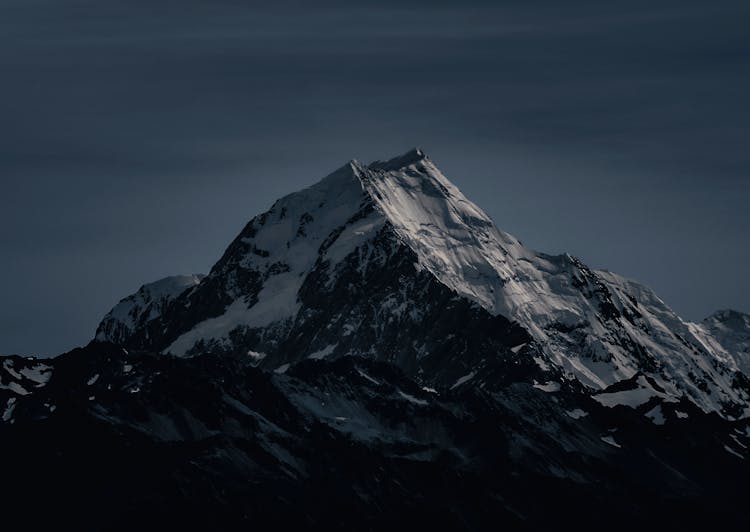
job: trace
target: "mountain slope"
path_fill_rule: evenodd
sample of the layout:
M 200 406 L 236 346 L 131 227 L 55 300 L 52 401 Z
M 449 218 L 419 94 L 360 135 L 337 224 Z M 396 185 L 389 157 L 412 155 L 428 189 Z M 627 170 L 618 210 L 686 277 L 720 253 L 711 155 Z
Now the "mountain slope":
M 181 275 L 168 277 L 146 285 L 141 286 L 137 292 L 123 299 L 105 315 L 97 328 L 95 338 L 102 341 L 125 342 L 137 330 L 142 328 L 149 322 L 160 316 L 166 309 L 169 303 L 186 290 L 198 284 L 204 276 L 196 274 L 194 275 Z
M 693 328 L 699 336 L 705 339 L 715 351 L 723 351 L 734 359 L 739 369 L 750 376 L 750 315 L 732 310 L 721 310 L 714 313 L 698 324 L 693 324 Z
M 117 329 L 116 320 L 100 327 L 100 340 L 116 341 L 130 348 L 154 350 L 182 356 L 208 352 L 246 354 L 262 367 L 281 371 L 303 359 L 359 355 L 395 364 L 429 386 L 482 385 L 500 380 L 511 372 L 524 375 L 528 382 L 552 382 L 551 386 L 585 386 L 595 393 L 645 374 L 668 402 L 687 397 L 705 411 L 714 411 L 731 418 L 750 414 L 750 387 L 733 353 L 712 347 L 712 332 L 684 322 L 648 288 L 610 273 L 594 271 L 570 255 L 550 256 L 527 249 L 514 237 L 497 229 L 487 215 L 460 193 L 419 149 L 394 159 L 363 166 L 354 160 L 313 186 L 277 201 L 269 211 L 252 219 L 205 278 L 167 303 L 158 313 L 141 313 L 130 335 L 113 335 L 105 329 Z
M 498 228 L 446 178 L 419 149 L 393 159 L 366 165 L 353 161 L 307 189 L 286 196 L 247 224 L 207 275 L 176 276 L 143 286 L 105 315 L 91 344 L 51 359 L 0 357 L 0 501 L 31 528 L 118 530 L 146 529 L 463 530 L 595 530 L 749 528 L 745 497 L 750 472 L 747 359 L 749 316 L 722 310 L 698 324 L 684 322 L 648 288 L 609 272 L 593 270 L 571 255 L 552 256 L 532 251 Z
M 750 521 L 744 505 L 750 432 L 747 421 L 727 421 L 714 414 L 704 414 L 689 402 L 664 405 L 655 423 L 630 408 L 605 406 L 585 394 L 561 390 L 554 393 L 518 380 L 494 391 L 468 386 L 440 392 L 427 390 L 393 365 L 358 357 L 302 361 L 281 374 L 255 368 L 250 358 L 225 355 L 170 356 L 156 353 L 128 352 L 113 344 L 94 343 L 44 362 L 46 377 L 22 394 L 0 388 L 0 403 L 11 403 L 0 423 L 0 453 L 4 458 L 0 495 L 6 508 L 29 518 L 26 527 L 35 530 L 57 527 L 92 530 L 187 529 L 299 528 L 321 530 L 375 530 L 430 527 L 442 530 L 549 530 L 552 526 L 582 530 L 650 528 L 660 524 L 695 530 L 708 526 L 747 527 Z M 20 377 L 40 361 L 14 358 L 0 361 Z

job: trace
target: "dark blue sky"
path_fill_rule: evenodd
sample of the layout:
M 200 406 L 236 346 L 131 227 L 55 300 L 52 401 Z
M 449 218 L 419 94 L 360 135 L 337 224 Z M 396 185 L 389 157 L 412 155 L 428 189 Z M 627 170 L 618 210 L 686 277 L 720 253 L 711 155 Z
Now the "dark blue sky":
M 473 2 L 469 1 L 283 2 L 124 0 L 0 0 L 0 287 L 0 352 L 54 354 L 89 341 L 100 317 L 118 300 L 144 283 L 172 273 L 206 272 L 246 221 L 282 195 L 310 184 L 353 157 L 366 161 L 396 155 L 418 144 L 501 227 L 540 251 L 576 253 L 593 267 L 610 269 L 649 284 L 686 319 L 699 319 L 722 306 L 750 311 L 749 244 L 750 204 L 750 1 L 579 1 Z

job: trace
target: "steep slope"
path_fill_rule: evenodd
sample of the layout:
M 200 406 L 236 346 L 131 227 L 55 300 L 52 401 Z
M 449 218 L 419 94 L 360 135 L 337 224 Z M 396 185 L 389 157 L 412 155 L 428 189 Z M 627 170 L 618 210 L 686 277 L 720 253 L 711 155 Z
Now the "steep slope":
M 724 351 L 726 355 L 733 358 L 738 366 L 746 375 L 750 375 L 750 315 L 733 310 L 720 310 L 711 315 L 698 324 L 691 324 L 691 328 L 695 331 L 696 335 L 703 339 L 715 351 Z
M 138 315 L 140 321 L 129 336 L 104 333 L 98 338 L 118 342 L 130 348 L 157 350 L 183 356 L 207 352 L 246 354 L 262 367 L 282 371 L 302 359 L 357 355 L 394 363 L 425 384 L 442 387 L 496 384 L 523 374 L 527 382 L 547 382 L 554 387 L 583 385 L 596 392 L 645 375 L 666 401 L 679 401 L 684 395 L 701 408 L 730 417 L 749 415 L 750 388 L 733 355 L 705 340 L 712 335 L 686 323 L 647 288 L 608 272 L 596 272 L 570 255 L 550 256 L 527 249 L 514 237 L 497 229 L 486 214 L 461 194 L 419 149 L 394 159 L 366 165 L 353 161 L 311 187 L 281 199 L 267 212 L 251 220 L 207 276 L 193 288 L 168 301 L 159 314 Z M 106 326 L 118 331 L 116 320 Z
M 123 299 L 112 309 L 104 317 L 97 328 L 95 338 L 101 341 L 111 341 L 121 343 L 127 342 L 128 338 L 151 321 L 162 315 L 169 303 L 186 290 L 199 284 L 204 275 L 198 274 L 184 275 L 172 276 L 141 286 L 137 292 Z

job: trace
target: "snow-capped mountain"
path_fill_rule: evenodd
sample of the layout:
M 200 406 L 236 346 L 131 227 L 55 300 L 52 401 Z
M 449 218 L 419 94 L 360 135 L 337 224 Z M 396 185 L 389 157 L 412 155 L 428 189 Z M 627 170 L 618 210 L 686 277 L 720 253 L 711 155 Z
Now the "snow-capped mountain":
M 697 324 L 690 324 L 697 337 L 701 338 L 713 352 L 722 352 L 734 359 L 739 369 L 746 375 L 750 375 L 750 315 L 733 310 L 724 309 L 714 313 Z
M 3 458 L 0 500 L 17 515 L 34 516 L 33 529 L 300 529 L 575 530 L 748 528 L 750 521 L 745 502 L 750 465 L 748 350 L 750 316 L 722 310 L 700 323 L 684 322 L 648 288 L 608 272 L 591 270 L 577 258 L 536 253 L 499 229 L 445 177 L 419 149 L 396 158 L 367 165 L 353 161 L 307 189 L 285 197 L 248 223 L 207 275 L 174 276 L 144 286 L 118 303 L 103 319 L 91 344 L 51 359 L 0 356 L 0 454 Z
M 355 355 L 393 362 L 431 386 L 478 385 L 502 368 L 525 366 L 530 378 L 564 384 L 575 379 L 594 393 L 644 374 L 656 388 L 640 397 L 661 396 L 671 402 L 686 396 L 702 409 L 735 418 L 750 414 L 750 391 L 743 367 L 742 340 L 732 340 L 714 322 L 697 325 L 685 322 L 648 288 L 609 272 L 593 270 L 571 255 L 552 256 L 525 248 L 518 239 L 498 229 L 481 209 L 466 198 L 420 149 L 396 158 L 365 165 L 354 160 L 309 188 L 280 199 L 266 212 L 252 219 L 205 278 L 191 277 L 148 285 L 113 309 L 98 327 L 97 339 L 183 356 L 206 352 L 245 352 L 263 367 L 280 371 L 301 359 Z M 157 306 L 149 303 L 148 292 L 162 293 L 165 282 L 171 288 Z
M 161 316 L 166 310 L 169 303 L 188 288 L 197 285 L 205 275 L 200 274 L 172 276 L 141 286 L 137 292 L 121 300 L 115 307 L 111 309 L 99 325 L 96 332 L 96 338 L 102 340 L 107 339 L 116 343 L 124 342 L 138 330 L 142 328 L 149 322 Z

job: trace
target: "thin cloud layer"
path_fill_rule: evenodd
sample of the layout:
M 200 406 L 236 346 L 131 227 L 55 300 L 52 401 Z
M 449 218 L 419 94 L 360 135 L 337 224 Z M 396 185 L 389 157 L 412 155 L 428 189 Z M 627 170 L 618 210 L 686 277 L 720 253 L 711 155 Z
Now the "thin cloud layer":
M 424 147 L 457 185 L 491 214 L 497 223 L 534 247 L 552 252 L 572 251 L 593 264 L 644 280 L 688 318 L 697 319 L 722 306 L 749 310 L 750 288 L 746 277 L 750 156 L 746 144 L 750 116 L 747 24 L 750 12 L 745 2 L 644 2 L 571 2 L 382 2 L 365 4 L 292 2 L 256 7 L 243 2 L 25 1 L 0 1 L 0 117 L 0 172 L 4 192 L 0 197 L 0 231 L 5 259 L 0 267 L 6 304 L 0 312 L 0 352 L 55 353 L 86 341 L 107 307 L 142 283 L 167 274 L 206 271 L 245 221 L 283 194 L 305 186 L 352 157 L 368 160 L 391 156 L 417 144 Z

